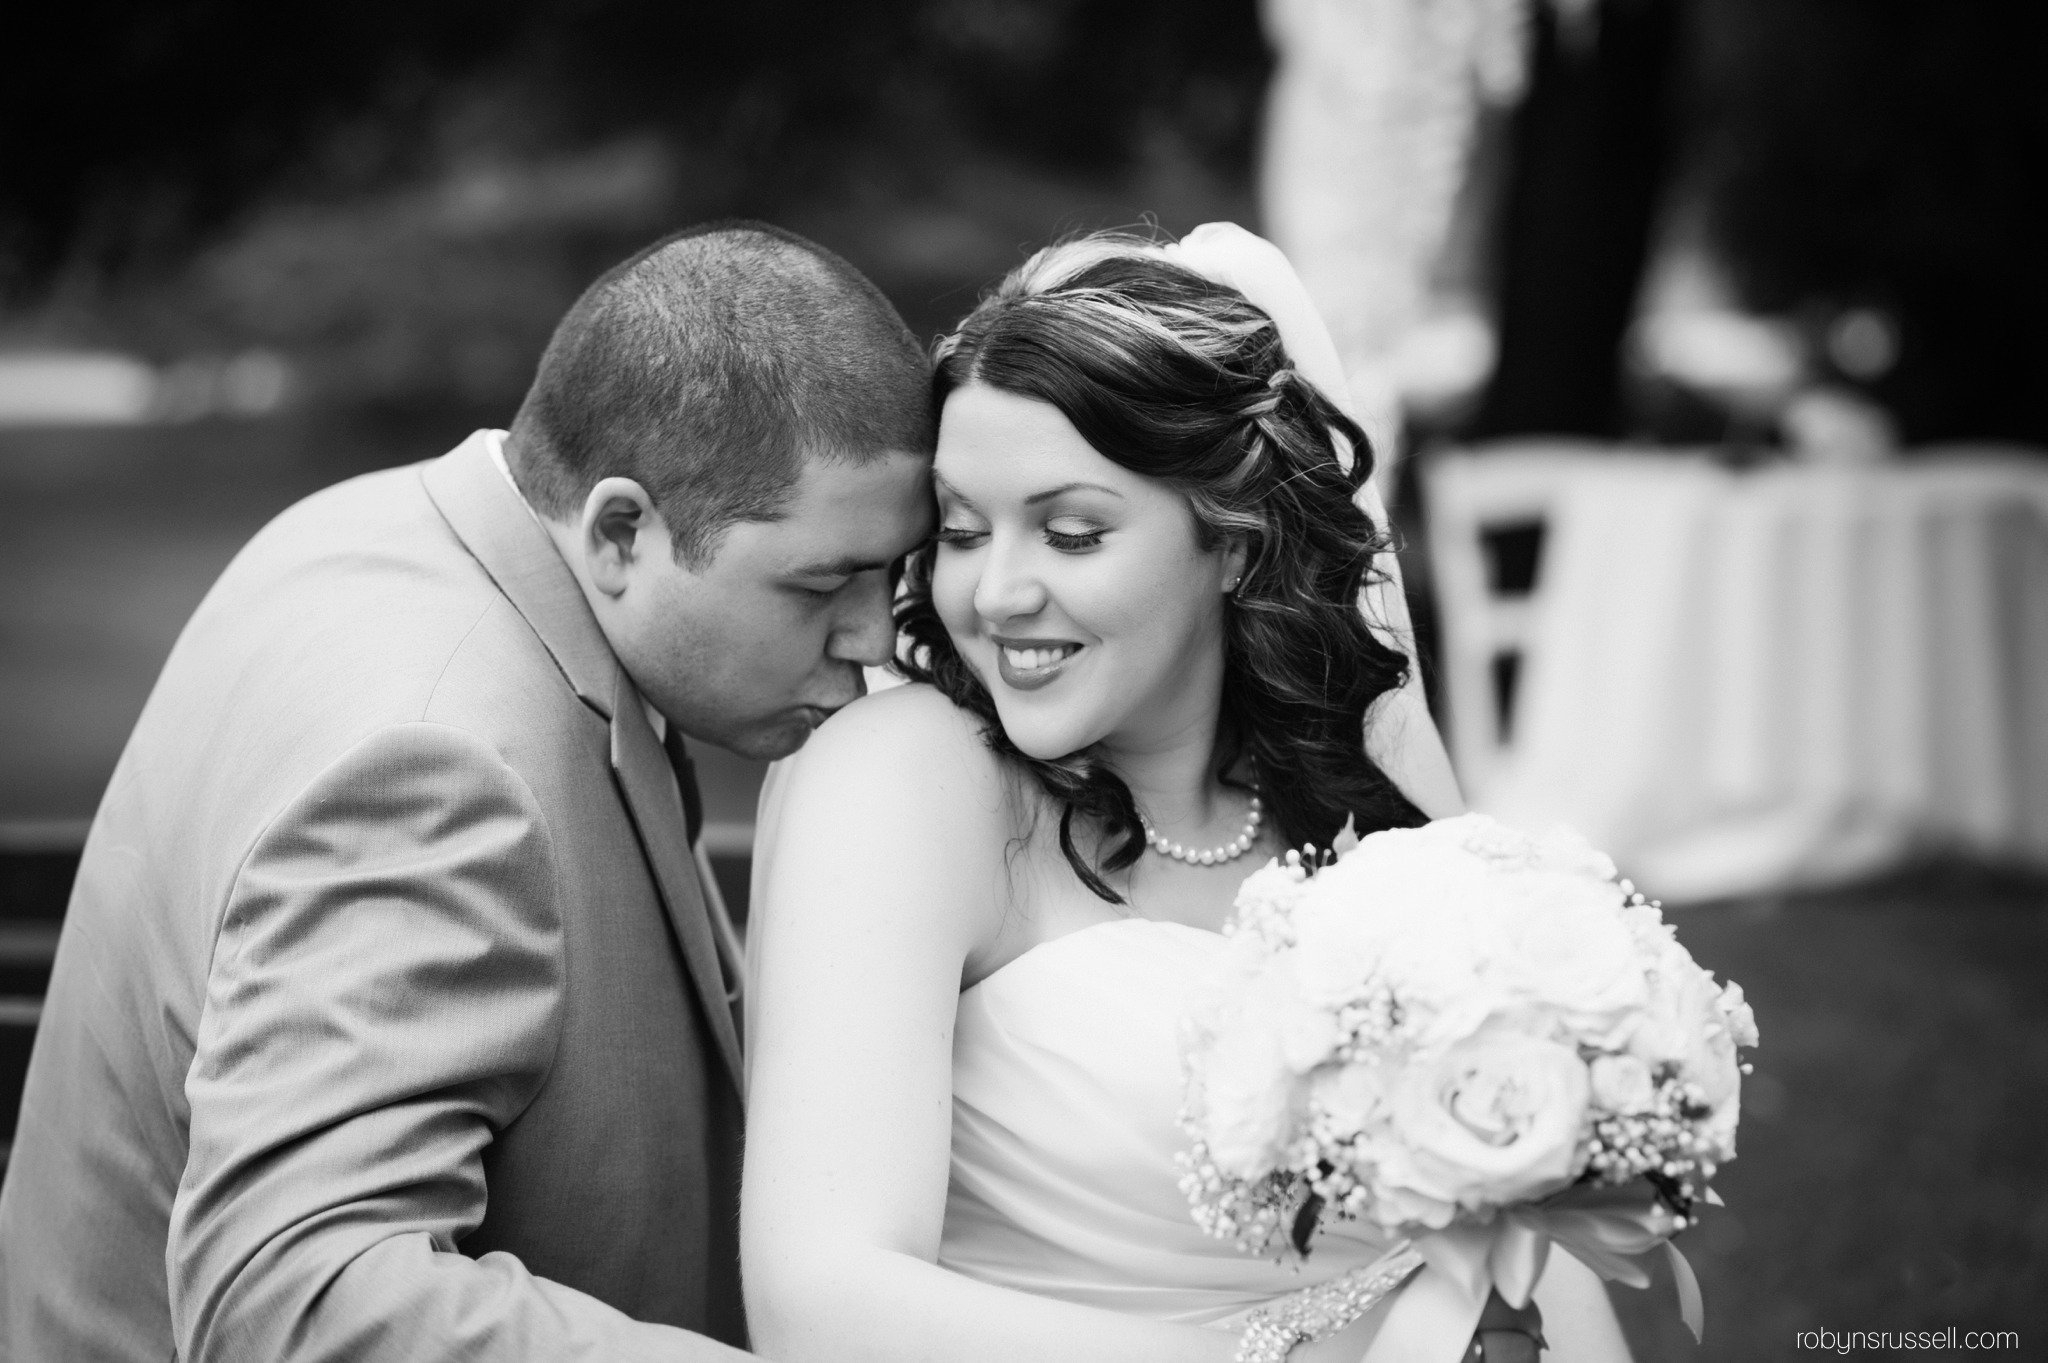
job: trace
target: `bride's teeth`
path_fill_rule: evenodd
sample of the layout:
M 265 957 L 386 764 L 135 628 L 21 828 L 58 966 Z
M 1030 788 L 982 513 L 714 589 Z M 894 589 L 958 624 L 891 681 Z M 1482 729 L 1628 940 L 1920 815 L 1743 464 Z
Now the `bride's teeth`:
M 1043 648 L 1021 649 L 1005 647 L 1003 651 L 1011 666 L 1020 671 L 1033 671 L 1050 665 L 1064 657 L 1065 650 L 1058 648 Z

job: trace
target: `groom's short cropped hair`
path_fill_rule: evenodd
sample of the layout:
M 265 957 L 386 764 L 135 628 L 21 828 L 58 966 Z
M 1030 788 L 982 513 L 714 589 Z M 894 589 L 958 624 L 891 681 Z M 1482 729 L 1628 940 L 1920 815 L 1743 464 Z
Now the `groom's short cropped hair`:
M 587 289 L 559 323 L 511 429 L 507 461 L 528 503 L 553 520 L 574 520 L 595 483 L 610 475 L 632 478 L 646 489 L 668 524 L 678 558 L 697 568 L 714 556 L 723 531 L 738 521 L 777 519 L 810 457 L 864 463 L 897 452 L 928 454 L 936 441 L 927 356 L 883 294 L 844 259 L 794 234 L 759 222 L 725 220 L 666 237 L 610 270 Z

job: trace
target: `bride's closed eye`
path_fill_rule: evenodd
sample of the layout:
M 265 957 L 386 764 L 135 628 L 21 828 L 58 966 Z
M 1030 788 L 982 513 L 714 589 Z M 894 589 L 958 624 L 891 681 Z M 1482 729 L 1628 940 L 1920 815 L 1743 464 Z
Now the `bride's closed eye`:
M 1065 552 L 1080 552 L 1100 546 L 1106 532 L 1105 528 L 1090 522 L 1070 517 L 1061 517 L 1048 522 L 1044 528 L 1045 541 L 1053 548 Z
M 1044 539 L 1052 549 L 1067 553 L 1085 552 L 1099 546 L 1108 529 L 1089 519 L 1075 516 L 1057 516 L 1048 521 L 1040 528 Z M 973 549 L 986 540 L 990 532 L 987 528 L 970 524 L 941 524 L 935 535 L 938 542 L 954 548 Z

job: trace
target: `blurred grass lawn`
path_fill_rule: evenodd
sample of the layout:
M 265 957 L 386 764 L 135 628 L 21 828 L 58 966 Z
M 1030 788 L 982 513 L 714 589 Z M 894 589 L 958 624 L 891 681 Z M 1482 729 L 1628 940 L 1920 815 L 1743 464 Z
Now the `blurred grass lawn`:
M 1745 1097 L 1740 1156 L 1716 1182 L 1728 1204 L 1680 1239 L 1706 1294 L 1706 1347 L 1696 1347 L 1679 1321 L 1667 1272 L 1646 1292 L 1610 1289 L 1640 1359 L 1762 1360 L 1794 1357 L 1800 1330 L 2018 1330 L 2026 1357 L 2048 1357 L 2048 888 L 2048 883 L 1947 866 L 1842 891 L 1671 910 L 1681 938 L 1702 964 L 1744 985 L 1763 1035 Z
M 1613 1291 L 1640 1360 L 1793 1358 L 1795 1333 L 1808 1329 L 2010 1329 L 2042 1356 L 2048 1322 L 2048 885 L 1953 868 L 1919 873 L 1851 891 L 1674 910 L 1682 936 L 1703 964 L 1743 983 L 1758 1013 L 1764 1043 L 1747 1093 L 1741 1157 L 1719 1181 L 1728 1204 L 1683 1239 L 1706 1293 L 1708 1334 L 1702 1350 L 1683 1331 L 1664 1275 L 1649 1292 Z M 88 817 L 171 641 L 214 577 L 252 532 L 291 501 L 344 476 L 441 454 L 476 425 L 504 422 L 510 413 L 441 411 L 382 417 L 301 413 L 276 421 L 125 430 L 0 432 L 0 819 Z M 703 765 L 711 818 L 750 820 L 757 767 L 709 751 Z

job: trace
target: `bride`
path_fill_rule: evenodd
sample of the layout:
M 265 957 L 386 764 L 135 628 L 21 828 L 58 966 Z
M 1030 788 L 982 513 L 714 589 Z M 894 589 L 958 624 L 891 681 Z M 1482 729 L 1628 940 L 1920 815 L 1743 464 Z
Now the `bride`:
M 1017 270 L 938 346 L 937 538 L 912 559 L 898 613 L 912 682 L 848 706 L 775 774 L 764 797 L 749 1021 L 751 1084 L 742 1214 L 743 1274 L 755 1347 L 783 1363 L 821 1360 L 1226 1363 L 1234 1358 L 1353 1363 L 1368 1351 L 1387 1304 L 1296 1348 L 1244 1326 L 1261 1309 L 1277 1321 L 1306 1288 L 1362 1281 L 1393 1245 L 1357 1222 L 1325 1225 L 1300 1266 L 1253 1258 L 1199 1231 L 1177 1184 L 1178 1020 L 1212 960 L 1243 876 L 1292 845 L 1327 844 L 1349 816 L 1362 833 L 1458 811 L 1457 795 L 1398 632 L 1405 619 L 1366 481 L 1371 456 L 1358 426 L 1332 400 L 1342 381 L 1328 337 L 1278 250 L 1239 229 L 1213 225 L 1172 246 L 1106 233 L 1046 248 Z M 1554 1253 L 1537 1295 L 1549 1344 L 1564 1361 L 1628 1358 L 1601 1287 L 1569 1254 Z

